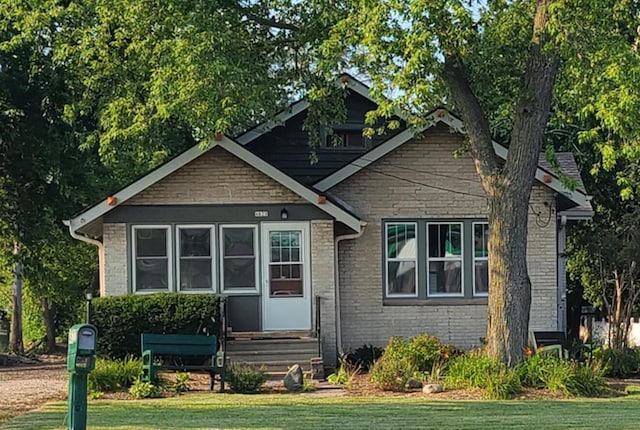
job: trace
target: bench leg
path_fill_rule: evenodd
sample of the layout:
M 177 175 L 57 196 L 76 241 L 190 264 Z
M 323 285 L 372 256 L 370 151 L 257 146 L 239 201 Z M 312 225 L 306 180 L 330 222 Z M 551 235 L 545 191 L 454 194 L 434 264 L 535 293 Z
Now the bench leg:
M 210 391 L 213 391 L 215 383 L 215 374 L 214 372 L 210 372 Z
M 220 376 L 220 393 L 224 393 L 225 389 L 225 375 L 224 371 L 219 374 Z

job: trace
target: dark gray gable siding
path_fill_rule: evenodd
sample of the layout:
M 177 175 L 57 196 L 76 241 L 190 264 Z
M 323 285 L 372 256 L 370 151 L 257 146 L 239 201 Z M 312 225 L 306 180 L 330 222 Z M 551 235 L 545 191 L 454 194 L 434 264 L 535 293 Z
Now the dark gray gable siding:
M 371 148 L 341 148 L 321 147 L 316 149 L 318 162 L 312 165 L 310 161 L 311 151 L 309 147 L 309 138 L 307 132 L 303 130 L 303 125 L 306 118 L 306 111 L 290 119 L 282 126 L 277 127 L 247 145 L 246 148 L 263 159 L 302 183 L 310 185 L 339 169 L 359 157 Z M 375 109 L 376 105 L 366 98 L 352 92 L 346 98 L 347 119 L 346 124 L 364 124 L 365 113 Z M 376 146 L 404 130 L 404 125 L 398 129 L 391 131 L 383 135 L 376 135 L 372 140 L 371 145 Z

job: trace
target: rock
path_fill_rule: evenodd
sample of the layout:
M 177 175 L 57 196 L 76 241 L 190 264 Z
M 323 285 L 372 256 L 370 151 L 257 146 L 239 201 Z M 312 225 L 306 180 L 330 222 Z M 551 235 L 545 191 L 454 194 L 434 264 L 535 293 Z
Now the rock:
M 443 386 L 440 384 L 425 384 L 423 388 L 423 393 L 428 394 L 443 392 L 444 390 Z
M 423 387 L 423 383 L 416 379 L 412 378 L 410 379 L 409 379 L 407 383 L 407 387 L 410 389 L 419 389 Z
M 301 367 L 297 364 L 290 367 L 284 378 L 284 385 L 286 389 L 290 392 L 297 392 L 302 390 L 303 386 L 303 373 Z

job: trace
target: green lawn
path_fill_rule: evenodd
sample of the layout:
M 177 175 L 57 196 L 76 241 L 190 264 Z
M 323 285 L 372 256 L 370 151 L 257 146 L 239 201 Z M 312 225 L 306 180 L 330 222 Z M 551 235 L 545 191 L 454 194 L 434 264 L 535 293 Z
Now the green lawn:
M 640 395 L 614 399 L 587 399 L 548 401 L 429 401 L 423 398 L 323 397 L 300 395 L 252 395 L 197 394 L 171 398 L 140 401 L 90 401 L 88 425 L 89 429 L 210 429 L 215 428 L 246 429 L 355 429 L 468 428 L 527 428 L 583 428 L 640 429 Z M 4 423 L 6 429 L 64 429 L 66 403 L 53 403 L 43 408 Z

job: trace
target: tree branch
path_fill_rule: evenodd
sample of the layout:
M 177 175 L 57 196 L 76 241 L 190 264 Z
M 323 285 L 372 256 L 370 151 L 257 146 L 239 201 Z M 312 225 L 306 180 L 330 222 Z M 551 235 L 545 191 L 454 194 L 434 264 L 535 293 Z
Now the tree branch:
M 480 176 L 485 191 L 489 193 L 491 188 L 490 184 L 494 179 L 499 170 L 499 164 L 493 146 L 488 120 L 477 98 L 474 93 L 468 80 L 461 59 L 454 56 L 446 56 L 443 71 L 443 78 L 447 84 L 455 105 L 460 112 L 469 138 L 471 153 L 475 163 L 477 172 Z
M 233 0 L 230 0 L 226 2 L 230 7 L 235 9 L 243 14 L 247 19 L 256 23 L 264 26 L 286 30 L 299 31 L 301 28 L 293 24 L 288 23 L 275 20 L 271 18 L 265 17 L 254 12 L 251 8 L 242 6 L 237 2 Z
M 548 52 L 549 37 L 547 29 L 549 22 L 549 6 L 552 0 L 537 0 L 531 43 L 526 59 L 525 68 L 523 91 L 517 106 L 507 160 L 505 166 L 505 173 L 510 182 L 515 181 L 520 182 L 523 178 L 532 184 L 538 161 L 539 154 L 542 148 L 544 135 L 550 112 L 553 90 L 558 68 L 558 59 Z

